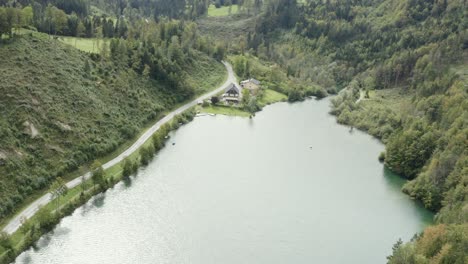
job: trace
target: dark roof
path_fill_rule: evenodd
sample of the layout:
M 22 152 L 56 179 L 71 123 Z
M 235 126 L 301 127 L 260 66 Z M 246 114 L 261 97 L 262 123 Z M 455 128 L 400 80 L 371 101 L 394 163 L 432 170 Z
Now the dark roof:
M 225 93 L 227 93 L 231 90 L 233 89 L 238 93 L 240 93 L 240 89 L 234 84 L 232 83 L 226 88 Z

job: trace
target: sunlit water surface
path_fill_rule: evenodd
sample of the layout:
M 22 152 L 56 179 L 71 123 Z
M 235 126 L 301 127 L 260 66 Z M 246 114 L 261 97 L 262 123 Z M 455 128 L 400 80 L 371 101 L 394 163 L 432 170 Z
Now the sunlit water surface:
M 313 100 L 294 104 L 280 103 L 267 107 L 253 119 L 221 116 L 207 116 L 199 117 L 173 134 L 165 149 L 129 183 L 121 183 L 103 195 L 97 197 L 62 221 L 55 231 L 40 240 L 36 249 L 27 251 L 17 258 L 16 263 L 52 264 L 123 263 L 172 263 L 215 264 L 266 263 L 385 263 L 393 244 L 400 238 L 408 240 L 432 220 L 432 215 L 401 192 L 402 180 L 386 170 L 376 158 L 385 147 L 369 135 L 337 124 L 329 112 L 329 99 L 319 101 Z

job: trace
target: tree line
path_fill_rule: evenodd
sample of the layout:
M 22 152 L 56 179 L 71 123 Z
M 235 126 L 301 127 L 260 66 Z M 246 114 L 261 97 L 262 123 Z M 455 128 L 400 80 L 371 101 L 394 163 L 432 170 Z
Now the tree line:
M 386 151 L 379 156 L 388 168 L 409 180 L 401 190 L 420 202 L 427 208 L 437 213 L 435 220 L 437 225 L 416 236 L 409 244 L 395 243 L 393 254 L 388 259 L 390 263 L 465 263 L 467 239 L 466 195 L 467 139 L 467 106 L 466 78 L 454 74 L 466 58 L 468 43 L 468 33 L 466 29 L 466 3 L 461 0 L 433 1 L 412 0 L 408 1 L 364 1 L 360 0 L 330 1 L 313 0 L 307 1 L 283 0 L 271 0 L 264 3 L 263 12 L 257 22 L 254 30 L 239 39 L 239 45 L 232 45 L 231 51 L 238 54 L 250 53 L 264 61 L 275 62 L 292 79 L 317 84 L 331 92 L 342 91 L 333 100 L 333 112 L 337 117 L 338 122 L 362 129 L 379 138 L 386 144 Z M 234 61 L 234 69 L 241 74 L 252 71 L 251 65 L 245 61 Z M 301 89 L 291 89 L 289 98 L 300 98 Z M 378 92 L 378 98 L 370 91 L 394 88 L 391 92 Z

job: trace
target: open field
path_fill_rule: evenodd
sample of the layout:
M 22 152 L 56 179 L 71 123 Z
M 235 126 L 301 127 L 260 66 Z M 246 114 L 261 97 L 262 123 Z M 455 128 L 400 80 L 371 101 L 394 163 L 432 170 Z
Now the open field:
M 66 36 L 56 36 L 50 35 L 46 33 L 39 32 L 29 29 L 22 28 L 13 30 L 13 33 L 17 35 L 26 35 L 28 34 L 37 38 L 45 39 L 46 38 L 55 38 L 66 44 L 70 45 L 78 49 L 86 52 L 95 53 L 99 53 L 103 42 L 107 42 L 110 41 L 106 39 L 104 40 L 99 40 L 99 42 L 97 38 L 81 38 Z M 8 38 L 8 36 L 4 34 L 2 37 L 4 39 Z
M 369 91 L 369 99 L 363 99 L 360 104 L 363 110 L 367 111 L 375 108 L 386 109 L 382 111 L 392 111 L 402 115 L 405 112 L 409 111 L 410 106 L 411 102 L 409 97 L 404 96 L 405 92 L 405 88 L 394 88 L 392 89 L 373 90 Z
M 251 114 L 241 109 L 236 107 L 226 106 L 218 105 L 220 106 L 209 106 L 201 108 L 200 112 L 204 113 L 217 114 L 230 116 L 234 116 L 249 117 Z
M 211 17 L 220 17 L 238 13 L 239 9 L 239 7 L 238 5 L 226 6 L 221 6 L 220 8 L 216 8 L 213 4 L 209 6 L 208 11 L 208 16 Z M 231 12 L 229 12 L 229 9 L 231 9 Z
M 283 94 L 270 89 L 265 89 L 263 92 L 263 96 L 260 98 L 258 102 L 261 107 L 265 106 L 266 105 L 271 104 L 276 102 L 285 101 L 287 100 L 287 96 Z
M 99 53 L 104 42 L 108 42 L 110 40 L 99 40 L 95 38 L 86 38 L 66 37 L 60 37 L 59 40 L 78 49 L 86 52 L 95 53 Z
M 211 37 L 219 41 L 232 41 L 239 38 L 239 36 L 244 36 L 248 32 L 254 32 L 256 17 L 254 16 L 249 16 L 242 14 L 235 14 L 230 16 L 210 16 L 197 20 L 197 22 L 201 34 L 207 36 Z

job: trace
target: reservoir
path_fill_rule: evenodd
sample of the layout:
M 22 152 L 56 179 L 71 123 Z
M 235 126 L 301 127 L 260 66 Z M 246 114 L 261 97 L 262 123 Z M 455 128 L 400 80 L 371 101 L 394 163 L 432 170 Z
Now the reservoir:
M 364 133 L 336 123 L 335 118 L 329 114 L 329 99 L 290 103 L 279 103 L 266 107 L 252 119 L 226 116 L 201 116 L 173 133 L 166 147 L 129 182 L 121 182 L 105 193 L 96 197 L 61 222 L 53 232 L 40 239 L 36 248 L 25 252 L 17 258 L 16 263 L 41 264 L 88 264 L 101 263 L 124 264 L 133 263 L 204 264 L 339 263 L 385 263 L 393 244 L 400 238 L 407 241 L 432 221 L 433 215 L 401 192 L 402 179 L 385 169 L 376 157 L 385 149 L 379 141 Z

